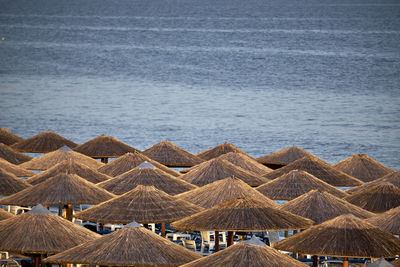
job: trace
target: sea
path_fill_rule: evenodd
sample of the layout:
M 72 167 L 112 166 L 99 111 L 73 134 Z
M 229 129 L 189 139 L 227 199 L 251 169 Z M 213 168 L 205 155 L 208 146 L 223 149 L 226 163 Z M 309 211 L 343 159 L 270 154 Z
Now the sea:
M 5 127 L 25 139 L 46 130 L 51 130 L 77 143 L 83 143 L 101 134 L 110 135 L 138 149 L 143 150 L 163 140 L 171 141 L 185 150 L 196 153 L 224 142 L 232 143 L 255 158 L 294 145 L 301 147 L 333 164 L 357 153 L 365 153 L 395 170 L 400 170 L 400 0 L 79 0 L 0 0 L 0 127 Z

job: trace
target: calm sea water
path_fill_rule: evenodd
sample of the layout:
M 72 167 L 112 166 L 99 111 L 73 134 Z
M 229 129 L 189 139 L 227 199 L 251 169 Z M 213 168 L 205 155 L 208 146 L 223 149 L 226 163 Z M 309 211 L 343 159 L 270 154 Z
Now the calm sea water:
M 255 157 L 295 144 L 333 163 L 357 153 L 366 153 L 392 168 L 400 170 L 400 2 L 396 0 L 246 0 L 139 0 L 57 0 L 0 0 L 0 55 L 0 125 L 25 138 L 50 129 L 80 144 L 100 134 L 111 135 L 139 149 L 144 149 L 162 140 L 168 140 L 194 153 L 224 142 L 231 142 Z

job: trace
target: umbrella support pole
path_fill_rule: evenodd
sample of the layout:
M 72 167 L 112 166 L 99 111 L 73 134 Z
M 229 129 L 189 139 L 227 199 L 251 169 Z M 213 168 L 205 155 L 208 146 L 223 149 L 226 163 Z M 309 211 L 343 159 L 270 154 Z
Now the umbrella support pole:
M 313 261 L 313 265 L 311 266 L 315 267 L 318 267 L 318 256 L 314 255 L 312 257 Z
M 108 162 L 108 158 L 101 158 L 101 162 L 107 164 Z
M 167 236 L 165 234 L 165 222 L 162 222 L 161 225 L 161 236 L 163 237 Z
M 215 243 L 214 251 L 217 252 L 219 251 L 219 231 L 215 231 L 215 235 L 214 239 Z
M 40 267 L 41 260 L 41 256 L 40 254 L 36 254 L 34 255 L 33 256 L 33 260 L 34 262 L 33 267 Z
M 227 240 L 228 238 L 227 243 L 227 247 L 231 246 L 232 244 L 233 246 L 234 235 L 232 231 L 228 231 L 228 235 Z
M 63 205 L 59 205 L 58 214 L 58 216 L 63 217 Z
M 69 205 L 65 205 L 66 213 L 66 214 L 65 218 L 70 221 L 72 221 L 73 213 L 73 209 L 71 204 L 67 204 Z
M 349 265 L 349 263 L 348 258 L 345 258 L 343 262 L 343 267 L 348 267 Z
M 284 237 L 287 238 L 288 238 L 289 233 L 288 233 L 287 229 L 285 232 L 284 230 Z

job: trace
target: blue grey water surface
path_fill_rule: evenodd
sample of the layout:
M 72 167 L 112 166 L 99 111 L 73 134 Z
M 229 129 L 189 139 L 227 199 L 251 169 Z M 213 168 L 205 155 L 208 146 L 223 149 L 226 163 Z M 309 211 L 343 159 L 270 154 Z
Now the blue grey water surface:
M 294 144 L 306 149 L 332 164 L 356 153 L 366 153 L 397 171 L 400 166 L 400 0 L 130 0 L 0 0 L 0 92 L 0 125 L 25 138 L 50 129 L 78 143 L 82 143 L 101 134 L 111 135 L 139 149 L 144 149 L 162 140 L 168 140 L 193 153 L 209 148 L 223 142 L 230 142 L 254 156 L 260 156 Z

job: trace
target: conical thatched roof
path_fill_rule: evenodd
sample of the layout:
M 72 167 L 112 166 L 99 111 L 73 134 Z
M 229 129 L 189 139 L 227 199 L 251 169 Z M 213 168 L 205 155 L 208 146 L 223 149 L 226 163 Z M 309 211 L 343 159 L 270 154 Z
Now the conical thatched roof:
M 232 152 L 236 152 L 245 154 L 247 154 L 232 144 L 230 143 L 223 143 L 219 145 L 217 145 L 217 146 L 201 152 L 195 155 L 198 157 L 203 159 L 204 160 L 208 160 L 219 157 L 220 156 L 227 153 Z
M 343 198 L 349 195 L 333 186 L 332 186 L 310 174 L 304 171 L 298 170 L 293 170 L 288 173 L 281 176 L 256 188 L 256 190 L 271 199 L 276 200 L 291 200 L 305 194 L 311 190 L 315 189 L 328 192 L 338 197 Z
M 400 240 L 389 233 L 382 230 L 352 215 L 342 215 L 318 225 L 296 234 L 284 240 L 273 244 L 274 248 L 285 251 L 300 252 L 305 254 L 331 256 L 336 257 L 366 257 L 370 258 L 389 257 L 400 254 Z
M 242 153 L 234 152 L 229 152 L 218 157 L 221 159 L 227 160 L 229 162 L 244 169 L 252 172 L 258 175 L 263 175 L 272 171 L 273 170 L 259 163 L 254 159 L 246 154 Z
M 13 213 L 8 212 L 1 208 L 0 209 L 0 221 L 3 220 L 8 219 L 15 216 L 16 215 L 11 214 Z
M 77 152 L 59 149 L 54 151 L 33 159 L 20 165 L 21 167 L 32 170 L 46 170 L 65 160 L 74 160 L 87 166 L 91 168 L 96 169 L 104 165 L 104 164 L 96 160 Z
M 397 187 L 389 183 L 382 183 L 366 189 L 353 194 L 343 199 L 366 210 L 377 213 L 380 213 L 396 207 L 400 205 L 400 188 Z
M 30 184 L 19 178 L 13 174 L 1 168 L 0 169 L 0 195 L 2 196 L 6 196 L 14 194 L 18 192 L 27 188 L 31 187 Z
M 72 205 L 85 204 L 96 204 L 115 197 L 114 195 L 99 187 L 74 174 L 69 174 L 61 173 L 39 184 L 21 191 L 6 198 L 0 199 L 0 204 L 9 205 L 33 206 L 38 204 L 49 205 L 74 204 Z
M 111 179 L 112 178 L 98 171 L 87 166 L 72 159 L 67 159 L 57 164 L 43 172 L 35 175 L 26 180 L 29 184 L 35 185 L 40 183 L 61 173 L 75 174 L 88 181 L 95 184 Z
M 93 158 L 101 158 L 118 157 L 124 155 L 125 153 L 138 151 L 136 149 L 130 146 L 111 136 L 102 135 L 88 141 L 85 143 L 74 148 L 74 150 L 81 153 Z
M 11 163 L 7 161 L 2 158 L 0 158 L 0 168 L 1 168 L 17 176 L 18 177 L 30 177 L 34 175 L 35 175 L 35 173 L 25 169 L 19 165 L 16 165 Z
M 219 180 L 223 179 L 230 176 L 234 176 L 242 180 L 248 184 L 252 186 L 257 186 L 264 183 L 269 180 L 253 173 L 245 170 L 225 160 L 220 159 L 216 158 L 218 159 L 213 159 L 206 162 L 202 163 L 197 167 L 191 171 L 185 174 L 180 177 L 182 179 L 198 186 L 202 186 L 213 182 Z
M 47 211 L 43 207 L 39 208 L 36 207 L 29 212 L 10 218 L 6 220 L 0 221 L 0 251 L 6 251 L 24 254 L 38 254 L 57 253 L 86 242 L 100 237 L 99 235 L 81 226 L 75 224 Z
M 366 267 L 394 267 L 394 266 L 383 258 L 381 258 L 367 265 Z
M 360 218 L 368 218 L 374 216 L 374 214 L 350 203 L 331 194 L 326 192 L 321 192 L 317 190 L 313 190 L 299 197 L 281 205 L 280 204 L 280 209 L 284 210 L 303 217 L 308 218 L 312 220 L 317 224 L 318 224 L 344 214 L 352 214 Z
M 398 235 L 400 235 L 400 206 L 397 207 L 389 210 L 381 214 L 366 219 L 366 221 L 388 232 Z
M 23 141 L 24 139 L 14 134 L 7 129 L 5 128 L 0 128 L 0 143 L 7 144 L 5 145 L 10 145 Z
M 176 177 L 178 177 L 181 175 L 179 173 L 161 164 L 156 161 L 151 159 L 140 152 L 138 151 L 131 153 L 127 153 L 102 167 L 98 169 L 98 171 L 106 174 L 113 177 L 120 175 L 126 172 L 131 170 L 139 165 L 144 162 L 148 162 L 167 173 Z
M 204 162 L 204 160 L 182 149 L 170 142 L 163 141 L 143 151 L 143 154 L 156 161 L 166 166 L 173 167 L 190 167 Z
M 355 193 L 374 186 L 384 182 L 388 182 L 398 187 L 400 187 L 400 171 L 395 171 L 397 172 L 393 172 L 380 178 L 364 184 L 360 186 L 356 187 L 346 190 L 346 193 L 353 194 Z
M 204 209 L 203 208 L 169 195 L 162 191 L 152 186 L 148 186 L 138 185 L 136 188 L 120 196 L 85 210 L 76 214 L 75 217 L 86 220 L 95 222 L 106 223 L 125 224 L 134 221 L 142 223 L 152 223 L 171 222 L 183 218 L 200 211 Z
M 149 163 L 147 164 L 151 166 L 142 166 L 147 163 L 145 162 L 137 167 L 112 179 L 98 184 L 101 187 L 114 194 L 119 195 L 123 194 L 133 189 L 138 185 L 154 186 L 154 187 L 167 193 L 167 194 L 174 195 L 191 190 L 198 187 L 178 178 L 173 176 L 169 174 Z
M 240 179 L 232 176 L 203 186 L 180 194 L 175 197 L 185 200 L 197 205 L 205 208 L 209 208 L 214 206 L 218 204 L 234 198 L 253 198 L 275 207 L 279 206 L 275 202 L 266 197 L 251 187 Z
M 12 163 L 17 165 L 30 160 L 33 158 L 27 155 L 16 151 L 7 145 L 0 143 L 0 158 L 2 158 Z
M 296 169 L 305 171 L 309 173 L 331 185 L 336 186 L 357 186 L 362 184 L 361 181 L 347 174 L 335 169 L 331 165 L 320 159 L 316 157 L 311 156 L 307 157 L 304 157 L 289 164 L 279 169 L 273 171 L 263 176 L 269 179 L 274 179 L 279 177 L 291 171 Z
M 306 267 L 307 265 L 288 256 L 266 245 L 262 246 L 250 245 L 242 243 L 238 243 L 223 250 L 181 266 L 184 267 L 201 267 L 205 266 L 222 267 L 230 266 L 231 267 Z
M 261 163 L 266 165 L 271 164 L 275 164 L 286 165 L 291 163 L 306 156 L 314 156 L 314 155 L 307 151 L 301 148 L 296 146 L 292 146 L 292 147 L 285 148 L 267 155 L 257 158 L 257 161 Z
M 278 230 L 303 229 L 312 225 L 312 221 L 285 211 L 280 210 L 260 201 L 252 199 L 236 198 L 219 204 L 215 206 L 170 224 L 172 228 L 186 231 L 195 230 L 206 231 L 210 230 L 219 231 L 255 231 Z
M 396 260 L 391 262 L 391 264 L 395 267 L 400 267 L 400 258 Z
M 51 131 L 47 131 L 12 145 L 12 148 L 22 152 L 37 153 L 45 153 L 53 151 L 59 149 L 60 147 L 67 146 L 73 148 L 77 146 L 77 144 Z
M 337 169 L 346 173 L 365 182 L 369 182 L 375 180 L 393 172 L 392 169 L 378 162 L 374 159 L 365 154 L 356 154 L 352 156 L 333 165 L 332 166 Z
M 65 263 L 107 266 L 178 266 L 196 259 L 201 258 L 201 255 L 189 250 L 151 232 L 143 227 L 139 227 L 135 224 L 129 224 L 121 229 L 96 240 L 88 242 L 48 258 L 43 261 L 48 262 L 61 264 Z

